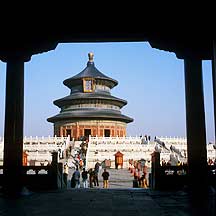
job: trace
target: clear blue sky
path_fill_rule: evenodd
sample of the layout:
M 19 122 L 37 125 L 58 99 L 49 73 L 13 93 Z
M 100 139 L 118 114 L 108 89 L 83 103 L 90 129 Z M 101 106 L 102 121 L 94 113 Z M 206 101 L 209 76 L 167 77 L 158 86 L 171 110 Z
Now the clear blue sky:
M 83 70 L 86 66 L 88 59 L 88 53 L 93 51 L 95 65 L 99 71 L 112 78 L 118 80 L 119 84 L 111 90 L 112 95 L 127 100 L 128 104 L 122 108 L 122 113 L 133 118 L 134 122 L 127 125 L 127 134 L 132 136 L 146 134 L 153 136 L 186 136 L 185 98 L 184 77 L 184 67 L 183 60 L 177 59 L 174 53 L 153 49 L 147 42 L 143 43 L 73 43 L 59 44 L 55 50 L 32 56 L 31 61 L 25 63 L 25 96 L 24 135 L 29 136 L 44 136 L 53 135 L 53 127 L 52 123 L 47 122 L 47 118 L 59 113 L 60 109 L 52 103 L 55 100 L 69 95 L 70 91 L 67 87 L 62 84 L 64 80 L 75 75 Z M 207 142 L 214 140 L 213 100 L 212 91 L 211 61 L 203 61 L 203 71 L 205 102 L 206 120 Z M 3 136 L 4 126 L 5 92 L 6 64 L 0 61 L 0 136 Z

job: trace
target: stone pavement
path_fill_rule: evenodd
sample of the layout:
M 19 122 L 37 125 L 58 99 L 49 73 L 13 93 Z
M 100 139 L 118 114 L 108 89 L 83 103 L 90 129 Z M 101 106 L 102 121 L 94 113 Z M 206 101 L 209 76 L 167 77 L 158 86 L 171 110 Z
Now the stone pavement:
M 72 189 L 35 193 L 30 194 L 17 199 L 7 199 L 0 196 L 0 216 L 13 216 L 17 215 L 24 216 L 67 216 L 71 215 L 88 216 L 165 216 L 185 216 L 192 215 L 197 216 L 201 215 L 210 216 L 215 216 L 215 195 L 205 206 L 205 200 L 193 204 L 186 192 L 181 191 L 175 192 L 152 191 L 148 189 L 85 189 L 81 188 L 79 189 Z
M 113 169 L 108 169 L 106 170 L 110 173 L 109 182 L 109 188 L 113 189 L 120 188 L 132 188 L 133 184 L 133 180 L 134 178 L 132 174 L 130 173 L 128 169 L 117 169 L 119 170 Z M 100 169 L 98 176 L 99 180 L 99 187 L 95 187 L 98 188 L 103 188 L 103 182 L 101 174 L 102 176 L 103 169 Z M 68 179 L 68 189 L 70 186 L 70 181 L 72 174 L 74 170 L 75 169 L 70 169 Z M 81 182 L 81 188 L 82 186 L 82 180 Z
M 42 192 L 25 193 L 18 199 L 8 199 L 0 195 L 0 216 L 12 216 L 16 215 L 25 216 L 67 216 L 71 215 L 84 216 L 160 216 L 200 216 L 216 216 L 216 198 L 215 194 L 211 194 L 206 198 L 200 196 L 193 198 L 185 191 L 156 191 L 149 189 L 131 188 L 133 178 L 128 170 L 116 170 L 107 170 L 111 173 L 110 180 L 110 189 L 102 189 L 102 180 L 100 177 L 100 186 L 98 187 L 85 189 L 83 188 L 76 189 L 72 188 L 61 190 Z M 100 169 L 99 178 L 102 171 Z M 118 181 L 120 178 L 122 181 Z
M 113 189 L 116 188 L 132 188 L 133 176 L 128 170 L 129 169 L 117 169 L 119 170 L 113 169 L 107 169 L 110 175 L 109 180 L 109 188 Z M 98 176 L 99 182 L 99 187 L 95 187 L 98 188 L 103 188 L 103 184 L 102 175 L 103 169 L 100 169 Z M 72 174 L 74 170 L 75 169 L 71 169 L 69 172 L 68 181 L 68 188 L 70 188 L 70 181 Z M 81 182 L 81 188 L 82 186 L 82 179 Z

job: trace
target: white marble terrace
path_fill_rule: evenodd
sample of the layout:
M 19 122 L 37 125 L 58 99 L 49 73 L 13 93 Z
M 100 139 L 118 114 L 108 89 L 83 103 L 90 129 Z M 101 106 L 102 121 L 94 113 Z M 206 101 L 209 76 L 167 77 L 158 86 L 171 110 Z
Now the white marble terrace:
M 45 163 L 51 162 L 52 158 L 52 152 L 54 151 L 58 151 L 60 155 L 58 156 L 62 158 L 65 149 L 69 147 L 70 143 L 70 137 L 56 137 L 58 136 L 50 137 L 52 136 L 44 137 L 37 137 L 39 136 L 34 137 L 30 136 L 31 137 L 24 137 L 23 142 L 24 143 L 23 150 L 24 151 L 28 154 L 28 164 L 31 160 L 36 161 L 35 165 L 40 165 L 40 163 L 42 163 L 47 162 Z M 3 159 L 4 141 L 2 137 L 0 137 L 0 165 L 4 164 L 3 163 Z
M 172 157 L 185 163 L 187 159 L 187 139 L 183 137 L 156 137 L 158 141 L 152 140 L 146 140 L 145 137 L 91 137 L 90 135 L 86 157 L 87 161 L 87 168 L 93 167 L 97 161 L 101 162 L 106 159 L 111 161 L 111 167 L 114 168 L 115 166 L 115 158 L 114 154 L 119 151 L 125 155 L 123 156 L 124 162 L 123 166 L 127 168 L 129 164 L 129 159 L 137 160 L 144 159 L 148 162 L 150 167 L 151 155 L 155 150 L 161 152 L 161 160 L 163 159 L 167 161 Z M 24 137 L 24 142 L 23 150 L 27 152 L 28 156 L 28 163 L 32 160 L 36 161 L 35 165 L 40 165 L 40 163 L 46 163 L 52 159 L 51 153 L 54 151 L 58 151 L 60 155 L 58 156 L 62 157 L 66 149 L 70 146 L 74 147 L 79 148 L 80 142 L 77 142 L 77 145 L 72 145 L 73 142 L 71 142 L 69 137 L 56 137 L 58 136 L 50 137 L 52 136 L 44 137 L 31 137 Z M 213 144 L 207 144 L 207 157 L 214 160 L 216 157 L 216 151 L 213 146 Z M 0 137 L 0 166 L 3 162 L 3 146 L 4 141 L 2 137 Z M 177 151 L 171 151 L 170 149 L 171 145 Z M 161 142 L 164 142 L 165 148 L 161 146 Z
M 106 159 L 111 161 L 111 168 L 115 168 L 115 158 L 114 154 L 118 151 L 124 154 L 123 158 L 124 162 L 123 163 L 123 167 L 128 168 L 129 164 L 129 159 L 138 160 L 145 159 L 148 163 L 150 167 L 151 155 L 155 150 L 161 152 L 161 159 L 168 161 L 173 158 L 182 162 L 187 162 L 187 139 L 183 137 L 157 137 L 157 141 L 153 140 L 146 140 L 145 137 L 89 137 L 89 141 L 87 153 L 86 157 L 87 161 L 87 168 L 93 168 L 95 163 L 104 161 Z M 213 144 L 208 144 L 207 147 L 208 153 L 207 157 L 210 158 L 215 159 L 216 154 L 216 150 L 213 148 Z M 163 141 L 165 145 L 165 148 L 160 145 Z M 170 148 L 174 147 L 175 151 L 171 151 Z

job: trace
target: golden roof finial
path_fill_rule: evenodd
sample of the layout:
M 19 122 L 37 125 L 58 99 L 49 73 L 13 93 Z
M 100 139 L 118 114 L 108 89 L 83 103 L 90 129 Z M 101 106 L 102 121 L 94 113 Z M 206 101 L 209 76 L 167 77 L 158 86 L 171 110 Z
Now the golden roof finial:
M 88 53 L 89 61 L 89 62 L 93 62 L 93 59 L 94 55 L 92 52 Z

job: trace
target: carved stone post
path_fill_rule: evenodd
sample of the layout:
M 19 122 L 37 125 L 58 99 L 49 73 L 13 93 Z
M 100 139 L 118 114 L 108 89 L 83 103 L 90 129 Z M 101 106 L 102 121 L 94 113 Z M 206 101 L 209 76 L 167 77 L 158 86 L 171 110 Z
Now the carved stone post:
M 151 176 L 149 180 L 150 184 L 152 189 L 160 189 L 160 153 L 155 151 L 151 154 L 152 165 L 151 166 Z

